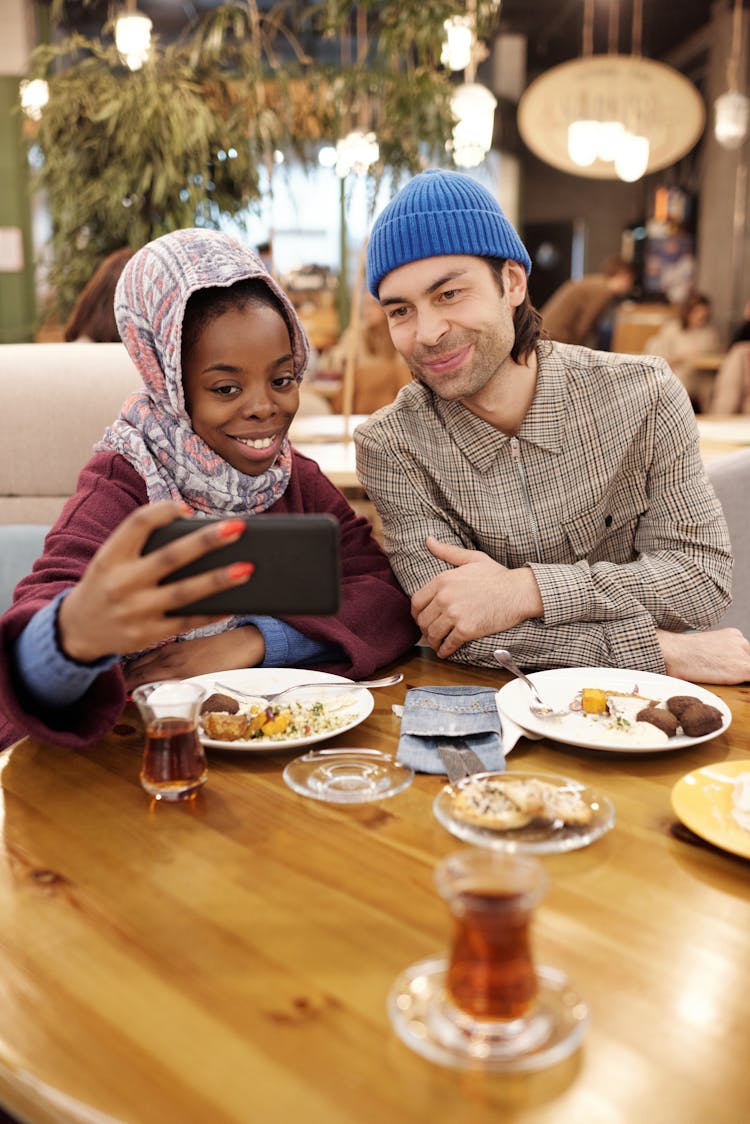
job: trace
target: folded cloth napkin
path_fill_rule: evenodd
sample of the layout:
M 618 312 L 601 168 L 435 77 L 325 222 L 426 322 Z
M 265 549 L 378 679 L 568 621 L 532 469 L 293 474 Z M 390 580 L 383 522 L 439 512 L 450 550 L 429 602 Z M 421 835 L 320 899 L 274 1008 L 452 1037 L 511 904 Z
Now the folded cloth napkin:
M 494 689 L 476 686 L 435 686 L 414 688 L 407 691 L 403 711 L 397 760 L 419 772 L 430 773 L 446 773 L 438 752 L 438 745 L 453 740 L 457 746 L 466 745 L 477 754 L 484 764 L 487 771 L 501 771 L 506 767 L 502 751 L 501 726 Z

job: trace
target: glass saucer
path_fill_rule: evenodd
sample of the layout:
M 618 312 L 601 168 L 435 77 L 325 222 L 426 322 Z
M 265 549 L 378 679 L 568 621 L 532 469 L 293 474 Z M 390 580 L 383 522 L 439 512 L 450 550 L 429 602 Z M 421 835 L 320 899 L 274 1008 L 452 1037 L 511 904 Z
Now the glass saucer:
M 565 973 L 547 966 L 537 968 L 538 992 L 536 1004 L 528 1017 L 507 1023 L 500 1020 L 475 1020 L 460 1011 L 447 996 L 445 982 L 447 959 L 435 957 L 415 963 L 398 977 L 388 997 L 388 1012 L 393 1026 L 400 1039 L 413 1050 L 432 1062 L 452 1068 L 489 1070 L 497 1072 L 532 1071 L 553 1065 L 570 1055 L 579 1045 L 588 1021 L 588 1007 L 569 985 Z
M 457 838 L 476 845 L 513 853 L 540 854 L 562 853 L 587 846 L 608 832 L 615 824 L 615 810 L 611 801 L 603 794 L 571 778 L 553 774 L 514 771 L 476 774 L 444 788 L 437 794 L 433 803 L 433 812 L 438 821 Z M 455 799 L 464 787 L 471 785 L 496 782 L 501 784 L 519 781 L 543 782 L 548 791 L 564 796 L 575 796 L 582 823 L 568 822 L 559 817 L 535 818 L 525 826 L 512 829 L 501 829 L 467 821 L 455 812 Z
M 399 763 L 378 750 L 363 748 L 339 748 L 310 752 L 290 762 L 283 771 L 283 779 L 290 788 L 301 795 L 328 802 L 344 804 L 365 803 L 390 797 L 402 791 L 410 785 L 414 776 L 413 769 Z

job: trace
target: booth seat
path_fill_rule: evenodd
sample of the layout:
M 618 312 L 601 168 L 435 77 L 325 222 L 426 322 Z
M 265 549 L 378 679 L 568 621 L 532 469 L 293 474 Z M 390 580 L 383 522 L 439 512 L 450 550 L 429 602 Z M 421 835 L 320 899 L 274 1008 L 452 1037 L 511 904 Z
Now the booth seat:
M 25 343 L 0 345 L 0 524 L 51 524 L 57 517 L 66 499 L 74 492 L 79 471 L 92 455 L 95 443 L 118 414 L 123 401 L 143 384 L 122 343 Z

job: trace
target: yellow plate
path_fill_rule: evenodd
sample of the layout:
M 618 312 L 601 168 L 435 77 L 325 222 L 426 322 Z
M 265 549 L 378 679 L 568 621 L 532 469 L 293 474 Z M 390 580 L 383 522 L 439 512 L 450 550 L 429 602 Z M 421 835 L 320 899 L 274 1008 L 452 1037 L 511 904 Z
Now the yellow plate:
M 750 832 L 740 827 L 732 817 L 735 778 L 741 773 L 750 771 L 750 759 L 729 761 L 705 766 L 683 776 L 672 789 L 671 800 L 674 812 L 685 825 L 702 838 L 734 854 L 750 859 Z

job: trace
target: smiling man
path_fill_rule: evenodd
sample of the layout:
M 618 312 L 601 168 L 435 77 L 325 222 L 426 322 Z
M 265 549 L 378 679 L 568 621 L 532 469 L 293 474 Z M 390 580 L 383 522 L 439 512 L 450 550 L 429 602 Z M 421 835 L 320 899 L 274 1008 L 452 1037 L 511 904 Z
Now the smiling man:
M 737 629 L 702 632 L 718 621 L 730 601 L 732 558 L 724 517 L 700 463 L 694 413 L 681 385 L 663 360 L 597 352 L 540 339 L 540 317 L 528 298 L 529 254 L 492 195 L 468 176 L 436 169 L 415 176 L 376 219 L 367 250 L 368 286 L 385 310 L 393 342 L 409 366 L 415 381 L 355 432 L 358 474 L 382 519 L 387 550 L 424 637 L 441 658 L 492 666 L 494 647 L 508 647 L 525 667 L 618 666 L 666 673 L 703 682 L 740 682 L 750 678 L 750 645 Z

